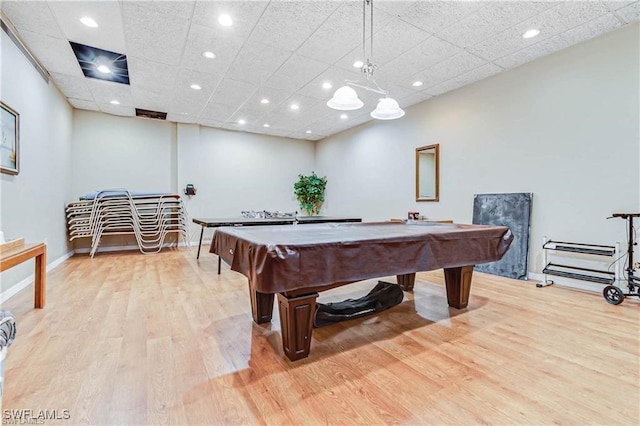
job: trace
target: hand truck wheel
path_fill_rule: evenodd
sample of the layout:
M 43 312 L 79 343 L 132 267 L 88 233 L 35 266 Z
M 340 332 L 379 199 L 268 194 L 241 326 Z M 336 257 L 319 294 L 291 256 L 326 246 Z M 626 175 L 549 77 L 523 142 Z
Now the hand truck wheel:
M 623 302 L 625 296 L 622 290 L 618 287 L 611 285 L 607 285 L 603 291 L 603 295 L 606 301 L 611 304 L 617 305 Z

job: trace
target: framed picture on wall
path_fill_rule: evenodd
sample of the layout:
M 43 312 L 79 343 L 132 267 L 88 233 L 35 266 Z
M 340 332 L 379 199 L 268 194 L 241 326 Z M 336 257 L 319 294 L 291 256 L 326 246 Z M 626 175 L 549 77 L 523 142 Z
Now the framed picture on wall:
M 19 114 L 0 100 L 0 172 L 15 175 L 19 174 Z

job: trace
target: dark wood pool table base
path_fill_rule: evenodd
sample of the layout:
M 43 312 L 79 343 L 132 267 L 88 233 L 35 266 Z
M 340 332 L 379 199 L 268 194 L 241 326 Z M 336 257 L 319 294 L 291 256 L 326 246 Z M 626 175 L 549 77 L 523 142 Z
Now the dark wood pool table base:
M 349 284 L 350 283 L 339 283 L 335 286 L 316 288 L 305 288 L 305 294 L 278 293 L 278 306 L 280 319 L 283 351 L 289 360 L 295 361 L 309 356 L 316 302 L 319 292 L 328 288 Z M 474 265 L 444 269 L 446 292 L 449 306 L 458 309 L 467 308 Z M 249 281 L 253 321 L 259 324 L 268 323 L 272 319 L 274 295 L 256 291 Z M 405 291 L 412 291 L 415 283 L 415 273 L 396 275 L 398 284 Z

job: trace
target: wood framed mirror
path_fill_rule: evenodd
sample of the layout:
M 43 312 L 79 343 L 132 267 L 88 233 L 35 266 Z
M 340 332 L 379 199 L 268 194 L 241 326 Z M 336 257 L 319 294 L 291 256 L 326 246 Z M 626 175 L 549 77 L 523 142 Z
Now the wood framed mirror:
M 416 201 L 428 201 L 435 202 L 439 201 L 439 143 L 427 146 L 416 148 Z

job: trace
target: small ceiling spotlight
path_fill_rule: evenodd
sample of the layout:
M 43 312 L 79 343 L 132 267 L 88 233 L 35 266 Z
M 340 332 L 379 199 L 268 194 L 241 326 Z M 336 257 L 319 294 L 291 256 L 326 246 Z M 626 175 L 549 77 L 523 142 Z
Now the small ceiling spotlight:
M 101 64 L 102 65 L 97 65 L 96 68 L 99 72 L 107 74 L 112 72 L 110 68 L 108 66 Z
M 307 130 L 306 132 L 307 134 L 311 134 L 313 132 L 311 130 Z
M 200 85 L 196 84 L 192 84 L 190 87 L 191 89 L 196 90 L 200 90 L 203 88 Z
M 110 104 L 116 105 L 118 105 L 121 103 L 117 100 L 112 100 L 111 99 Z
M 341 114 L 340 117 L 342 119 L 347 119 L 348 117 L 348 115 L 346 114 Z
M 323 82 L 322 88 L 325 89 L 331 89 L 333 87 L 331 83 L 329 82 L 325 82 L 324 84 Z
M 246 121 L 244 119 L 240 119 L 239 121 L 238 119 L 238 124 L 242 125 L 246 124 Z
M 423 85 L 423 82 L 421 81 L 416 81 L 412 83 L 412 86 L 415 87 L 419 87 Z
M 522 37 L 526 39 L 532 38 L 537 36 L 540 34 L 540 30 L 538 29 L 530 29 L 523 34 Z
M 81 23 L 88 27 L 93 28 L 97 28 L 98 26 L 97 22 L 92 18 L 87 16 L 86 17 L 82 17 L 80 20 Z
M 299 109 L 299 105 L 297 104 L 293 104 L 289 107 L 293 110 L 297 110 Z
M 208 51 L 206 51 L 202 53 L 202 56 L 209 59 L 213 59 L 217 56 L 212 52 Z
M 359 60 L 353 63 L 353 67 L 358 68 L 362 68 L 364 64 L 364 62 Z
M 259 101 L 263 104 L 268 104 L 270 101 L 268 99 L 264 98 Z
M 223 14 L 218 17 L 218 22 L 222 25 L 227 27 L 233 25 L 233 21 L 230 15 L 226 14 Z
M 268 128 L 271 126 L 267 123 L 266 122 L 263 126 L 263 127 Z

